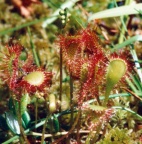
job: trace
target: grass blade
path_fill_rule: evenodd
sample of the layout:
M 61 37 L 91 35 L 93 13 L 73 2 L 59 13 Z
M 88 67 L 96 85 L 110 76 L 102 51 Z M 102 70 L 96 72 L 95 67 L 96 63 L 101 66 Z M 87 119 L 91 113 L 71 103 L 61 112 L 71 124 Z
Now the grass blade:
M 110 9 L 99 12 L 94 14 L 89 17 L 88 21 L 90 22 L 91 20 L 104 18 L 115 17 L 124 15 L 139 14 L 142 9 L 142 4 L 132 4 L 134 5 L 123 6 Z

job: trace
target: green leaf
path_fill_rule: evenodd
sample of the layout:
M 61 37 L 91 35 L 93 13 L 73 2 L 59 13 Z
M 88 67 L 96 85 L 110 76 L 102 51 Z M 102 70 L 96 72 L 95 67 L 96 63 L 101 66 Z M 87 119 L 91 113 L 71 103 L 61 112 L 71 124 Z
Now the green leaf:
M 106 108 L 102 106 L 96 105 L 88 105 L 88 107 L 92 110 L 97 112 L 101 112 L 105 110 L 106 110 Z
M 142 9 L 142 4 L 134 4 L 132 5 L 128 5 L 114 8 L 105 10 L 94 14 L 89 17 L 88 21 L 90 22 L 91 20 L 105 18 L 114 17 L 126 15 L 137 14 L 139 14 L 141 9 Z
M 13 32 L 21 29 L 32 25 L 36 24 L 45 20 L 45 19 L 49 19 L 47 18 L 42 18 L 40 19 L 36 19 L 31 21 L 17 26 L 12 28 L 2 30 L 1 32 L 0 30 L 0 36 L 7 34 L 11 32 Z
M 23 127 L 27 129 L 30 125 L 31 119 L 29 113 L 26 111 L 25 111 L 22 116 L 22 123 Z
M 131 75 L 131 78 L 133 82 L 136 86 L 140 93 L 141 92 L 142 94 L 142 86 L 139 78 L 136 74 L 132 74 L 134 75 Z
M 28 56 L 26 55 L 28 55 L 26 51 L 22 51 L 21 55 L 20 56 L 20 60 L 25 61 L 26 61 L 26 60 Z
M 22 116 L 27 109 L 27 106 L 29 102 L 29 94 L 27 93 L 23 95 L 22 96 L 22 97 L 20 101 L 20 105 L 21 107 L 20 108 L 21 114 Z M 18 113 L 19 111 L 19 102 L 16 102 L 15 108 Z
M 112 46 L 114 47 L 111 51 L 113 52 L 120 49 L 124 48 L 124 47 L 133 43 L 137 41 L 142 41 L 142 35 L 138 35 L 134 36 L 130 38 L 129 39 L 124 41 L 123 43 Z
M 127 65 L 125 61 L 121 59 L 115 59 L 111 60 L 108 66 L 108 68 L 106 78 L 106 85 L 105 100 L 105 106 L 107 102 L 111 91 L 115 85 L 116 84 L 118 83 L 120 79 L 124 76 L 127 70 Z
M 59 132 L 59 123 L 58 119 L 56 115 L 53 115 L 53 123 L 55 131 L 55 132 Z
M 6 112 L 5 115 L 7 124 L 11 131 L 15 134 L 20 134 L 20 129 L 18 121 L 15 115 L 11 112 Z
M 55 114 L 51 116 L 48 120 L 48 122 L 49 122 L 47 126 L 51 131 L 55 133 L 59 131 L 59 125 L 58 116 Z

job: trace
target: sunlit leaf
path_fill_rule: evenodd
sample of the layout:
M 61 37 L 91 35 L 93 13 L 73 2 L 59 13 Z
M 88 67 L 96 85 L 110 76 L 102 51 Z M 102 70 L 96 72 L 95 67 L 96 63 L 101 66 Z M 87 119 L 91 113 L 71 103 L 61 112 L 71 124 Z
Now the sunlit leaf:
M 15 115 L 11 112 L 6 112 L 5 115 L 7 124 L 11 131 L 16 134 L 20 134 L 20 129 L 18 121 Z
M 132 4 L 134 5 L 130 5 L 118 7 L 110 9 L 105 10 L 97 13 L 94 13 L 94 14 L 90 16 L 88 21 L 92 21 L 90 20 L 105 18 L 114 17 L 126 15 L 139 14 L 141 9 L 142 9 L 142 4 Z

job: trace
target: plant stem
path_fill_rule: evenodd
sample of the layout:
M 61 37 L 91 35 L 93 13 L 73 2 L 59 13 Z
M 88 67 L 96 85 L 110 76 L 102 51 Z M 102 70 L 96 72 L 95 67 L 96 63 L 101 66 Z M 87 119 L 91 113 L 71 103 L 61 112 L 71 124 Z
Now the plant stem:
M 29 143 L 25 134 L 22 126 L 22 123 L 21 118 L 22 120 L 21 111 L 21 102 L 20 100 L 19 104 L 17 116 L 18 117 L 18 121 L 20 129 L 20 133 L 23 139 L 20 140 L 21 143 L 24 144 L 24 142 L 25 140 L 26 144 L 28 144 Z M 23 140 L 24 138 L 24 141 Z
M 45 143 L 44 142 L 45 136 L 44 137 L 45 133 L 46 125 L 48 120 L 48 116 L 47 115 L 43 128 L 42 133 L 41 144 Z
M 36 98 L 35 105 L 35 126 L 37 124 L 38 114 L 38 98 Z
M 74 114 L 73 107 L 74 109 L 73 103 L 73 99 L 72 101 L 73 97 L 73 80 L 71 74 L 70 76 L 70 102 L 71 112 L 70 125 L 72 125 L 73 121 L 73 112 Z
M 28 26 L 28 32 L 30 39 L 30 44 L 32 49 L 33 55 L 35 62 L 38 67 L 40 66 L 40 63 L 39 58 L 35 49 L 35 47 L 32 40 L 31 31 L 30 33 L 30 28 Z
M 60 92 L 59 99 L 62 104 L 62 48 L 60 48 Z M 61 113 L 61 107 L 60 105 L 60 110 L 59 110 Z
M 82 113 L 81 112 L 81 108 L 78 109 L 80 110 L 78 110 L 80 114 L 78 121 L 77 128 L 77 142 L 80 143 L 81 143 L 80 140 L 80 135 L 79 131 L 81 128 L 81 117 Z
M 108 84 L 109 85 L 106 90 L 105 94 L 104 103 L 103 101 L 103 106 L 106 106 L 109 99 L 109 96 L 111 91 L 113 87 Z

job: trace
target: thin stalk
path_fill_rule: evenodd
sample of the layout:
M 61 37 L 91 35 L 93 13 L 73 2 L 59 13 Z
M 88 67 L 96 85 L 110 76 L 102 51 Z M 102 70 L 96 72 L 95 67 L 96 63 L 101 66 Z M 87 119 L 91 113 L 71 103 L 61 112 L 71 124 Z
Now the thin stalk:
M 73 115 L 74 111 L 73 108 L 74 110 L 73 99 L 73 80 L 71 74 L 70 77 L 70 102 L 71 112 L 70 125 L 74 124 L 73 123 Z
M 45 136 L 44 137 L 45 133 L 46 125 L 48 120 L 48 116 L 47 115 L 43 128 L 42 133 L 41 144 L 45 143 L 44 142 Z
M 35 126 L 37 124 L 38 114 L 38 98 L 36 98 L 35 105 Z
M 81 112 L 81 108 L 78 110 L 80 114 L 79 120 L 78 118 L 77 131 L 77 142 L 80 143 L 81 143 L 80 140 L 80 133 L 79 132 L 81 128 L 81 117 L 82 113 Z
M 35 62 L 38 67 L 40 66 L 40 61 L 38 56 L 34 45 L 32 39 L 30 28 L 28 26 L 28 32 L 30 39 L 30 44 L 32 49 L 33 55 Z
M 109 96 L 111 91 L 113 87 L 111 86 L 109 87 L 107 87 L 105 94 L 104 103 L 103 101 L 103 106 L 106 106 L 109 99 Z
M 59 99 L 62 104 L 62 60 L 63 62 L 62 57 L 62 48 L 60 48 L 60 92 Z M 61 112 L 61 106 L 59 111 Z
M 18 113 L 17 113 L 17 117 L 18 117 L 19 128 L 20 127 L 20 133 L 22 137 L 21 138 L 23 139 L 20 139 L 20 141 L 22 144 L 24 144 L 24 141 L 26 142 L 26 144 L 30 143 L 28 142 L 26 135 L 25 135 L 23 127 L 22 127 L 22 121 L 21 121 L 22 116 L 21 116 L 21 102 L 19 102 Z M 23 141 L 23 140 L 25 140 Z
M 41 143 L 42 144 L 44 143 L 45 135 L 46 128 L 49 117 L 51 117 L 51 113 L 47 113 L 46 116 L 47 114 L 44 125 L 43 126 L 42 134 Z M 46 101 L 46 97 L 44 97 L 45 101 L 46 109 L 48 106 Z M 51 124 L 50 133 L 52 133 L 52 128 L 53 124 Z M 48 111 L 48 110 L 47 109 L 47 111 Z

